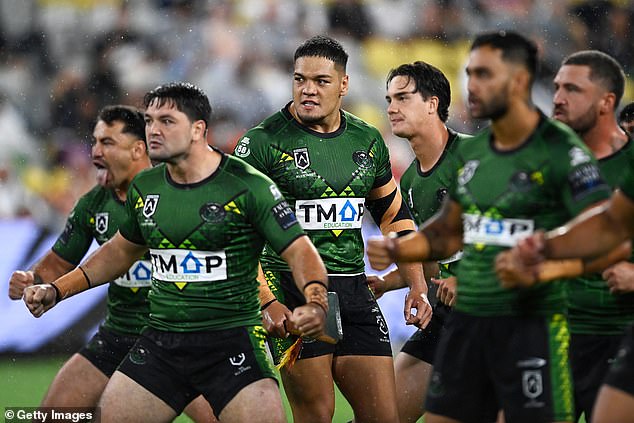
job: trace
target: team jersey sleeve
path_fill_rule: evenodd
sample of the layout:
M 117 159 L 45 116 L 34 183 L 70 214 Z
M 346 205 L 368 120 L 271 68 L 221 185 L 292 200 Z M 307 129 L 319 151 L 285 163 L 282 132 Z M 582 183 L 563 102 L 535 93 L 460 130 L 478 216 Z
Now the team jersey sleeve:
M 126 217 L 123 223 L 119 227 L 120 234 L 129 241 L 140 245 L 144 245 L 145 241 L 141 232 L 137 218 L 138 210 L 143 210 L 144 204 L 141 196 L 133 181 L 127 193 L 126 204 L 125 206 L 126 210 Z
M 381 187 L 390 181 L 392 177 L 392 172 L 388 147 L 378 131 L 376 131 L 375 134 L 376 138 L 373 146 L 371 150 L 371 154 L 376 162 L 376 174 L 373 188 Z
M 294 213 L 276 185 L 267 177 L 259 172 L 251 172 L 248 183 L 251 189 L 247 193 L 247 203 L 250 220 L 260 234 L 278 254 L 279 254 L 296 239 L 305 234 Z
M 263 173 L 267 173 L 271 163 L 270 150 L 267 146 L 268 142 L 268 137 L 262 130 L 252 129 L 246 133 L 238 142 L 234 150 L 233 155 L 243 160 Z
M 604 180 L 595 157 L 585 145 L 580 142 L 568 146 L 567 150 L 565 155 L 552 155 L 560 160 L 552 165 L 560 171 L 561 191 L 565 207 L 574 216 L 596 203 L 608 199 L 611 193 L 611 190 L 608 184 Z M 565 157 L 565 160 L 561 160 L 561 157 Z
M 90 209 L 90 200 L 88 196 L 83 196 L 77 203 L 71 212 L 68 217 L 63 231 L 58 238 L 52 248 L 53 251 L 63 259 L 73 264 L 78 264 L 87 252 L 93 240 L 93 234 L 94 218 L 91 214 Z

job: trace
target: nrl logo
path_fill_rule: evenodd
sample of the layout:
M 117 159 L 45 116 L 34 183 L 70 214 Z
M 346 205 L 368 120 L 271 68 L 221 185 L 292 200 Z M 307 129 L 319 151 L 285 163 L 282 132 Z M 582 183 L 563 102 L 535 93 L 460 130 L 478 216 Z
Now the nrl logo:
M 95 219 L 95 229 L 97 233 L 101 235 L 105 234 L 108 228 L 109 214 L 110 213 L 104 212 L 102 213 L 97 213 Z
M 459 184 L 462 186 L 466 185 L 473 177 L 477 168 L 479 165 L 479 160 L 471 160 L 466 163 L 461 171 L 460 171 L 458 179 Z
M 302 148 L 293 150 L 293 154 L 296 166 L 299 170 L 304 170 L 310 166 L 310 159 L 307 148 Z
M 143 210 L 143 214 L 146 218 L 150 218 L 155 212 L 157 207 L 160 196 L 161 195 L 155 194 L 148 194 L 145 199 L 144 204 Z

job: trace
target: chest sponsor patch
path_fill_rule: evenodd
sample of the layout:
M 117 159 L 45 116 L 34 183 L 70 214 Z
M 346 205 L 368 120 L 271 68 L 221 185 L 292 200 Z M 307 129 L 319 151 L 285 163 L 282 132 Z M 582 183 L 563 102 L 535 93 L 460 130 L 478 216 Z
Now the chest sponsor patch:
M 227 274 L 226 255 L 225 251 L 202 251 L 175 249 L 151 249 L 150 252 L 153 274 L 155 279 L 167 282 L 207 282 L 227 279 Z
M 152 265 L 149 260 L 138 260 L 130 268 L 127 273 L 114 280 L 114 283 L 122 287 L 131 288 L 148 287 L 151 285 Z
M 365 208 L 365 198 L 330 198 L 328 199 L 302 200 L 296 200 L 296 214 L 301 226 L 306 230 L 334 230 L 357 229 L 361 228 L 362 220 Z
M 463 235 L 465 244 L 480 244 L 512 247 L 520 240 L 532 234 L 534 230 L 534 221 L 527 219 L 495 219 L 480 215 L 470 214 L 463 213 Z

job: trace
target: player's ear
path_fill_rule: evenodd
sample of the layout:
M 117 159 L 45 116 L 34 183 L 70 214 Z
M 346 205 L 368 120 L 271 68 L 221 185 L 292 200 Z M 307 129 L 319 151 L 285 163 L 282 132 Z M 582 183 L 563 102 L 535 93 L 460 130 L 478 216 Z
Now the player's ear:
M 340 87 L 340 91 L 339 96 L 342 97 L 346 95 L 347 95 L 348 90 L 349 86 L 349 76 L 346 74 L 345 74 L 342 79 Z
M 202 120 L 197 120 L 199 121 L 195 121 L 192 125 L 192 139 L 206 139 L 206 135 L 207 127 L 206 123 Z
M 134 141 L 134 143 L 131 150 L 132 157 L 134 160 L 138 160 L 147 155 L 147 146 L 145 141 L 140 139 Z
M 428 112 L 430 115 L 438 113 L 437 112 L 439 102 L 439 100 L 437 96 L 431 96 L 428 101 Z

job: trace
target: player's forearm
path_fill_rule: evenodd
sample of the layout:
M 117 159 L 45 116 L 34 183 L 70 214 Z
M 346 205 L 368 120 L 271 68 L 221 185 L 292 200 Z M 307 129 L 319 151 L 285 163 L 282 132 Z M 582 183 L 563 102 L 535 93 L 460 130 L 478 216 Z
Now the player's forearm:
M 257 279 L 259 283 L 259 296 L 260 302 L 262 309 L 270 305 L 273 300 L 274 302 L 276 298 L 268 285 L 267 281 L 262 268 L 260 264 L 258 264 L 258 274 Z
M 47 283 L 51 282 L 72 270 L 76 266 L 73 264 L 68 262 L 60 257 L 50 249 L 42 259 L 37 262 L 32 268 L 34 275 L 36 284 L 43 283 Z
M 415 263 L 399 263 L 398 266 L 399 272 L 401 276 L 402 283 L 409 287 L 413 291 L 427 293 L 428 290 L 423 271 L 423 267 L 421 263 L 413 262 Z
M 555 229 L 547 233 L 544 240 L 543 254 L 545 258 L 550 259 L 573 258 L 592 259 L 607 253 L 613 248 L 626 239 L 628 235 L 626 230 L 607 212 L 607 204 L 592 209 L 576 218 L 566 225 Z

